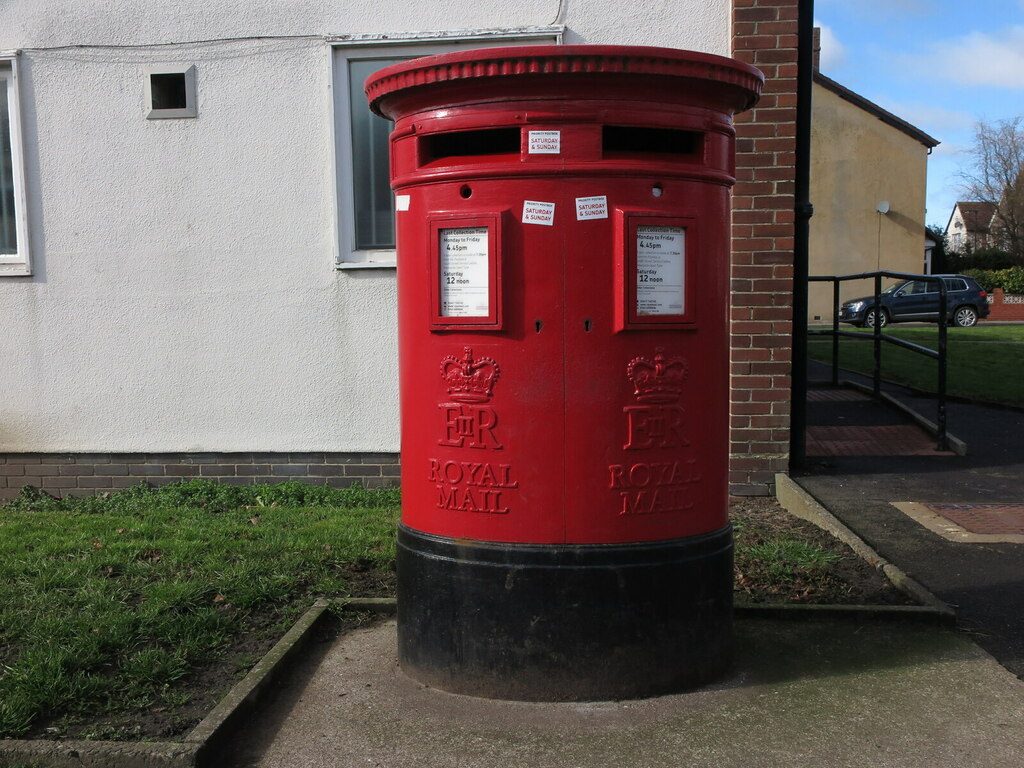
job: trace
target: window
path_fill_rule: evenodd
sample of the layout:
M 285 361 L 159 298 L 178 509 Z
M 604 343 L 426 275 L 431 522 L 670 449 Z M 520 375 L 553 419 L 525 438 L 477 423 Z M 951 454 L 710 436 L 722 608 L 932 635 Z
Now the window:
M 370 112 L 363 91 L 365 80 L 379 69 L 404 60 L 462 49 L 516 45 L 556 44 L 561 41 L 562 26 L 517 30 L 501 30 L 453 38 L 446 34 L 396 42 L 370 38 L 352 40 L 334 47 L 332 64 L 337 206 L 337 267 L 343 268 L 395 267 L 394 196 L 390 187 L 388 142 L 392 123 Z
M 17 60 L 12 58 L 0 58 L 0 275 L 31 275 L 28 242 L 23 157 L 21 141 Z
M 394 202 L 390 187 L 388 146 L 391 123 L 369 111 L 363 92 L 363 84 L 370 75 L 382 68 L 404 60 L 403 58 L 390 57 L 374 59 L 350 59 L 348 75 L 349 103 L 352 137 L 352 164 L 353 178 L 359 188 L 353 199 L 355 249 L 361 251 L 393 250 L 395 246 L 394 221 Z
M 906 284 L 903 290 L 904 295 L 918 295 L 938 291 L 934 284 L 929 281 L 917 280 Z
M 146 119 L 193 118 L 197 116 L 196 91 L 196 70 L 193 65 L 180 68 L 149 68 L 144 69 L 145 81 Z

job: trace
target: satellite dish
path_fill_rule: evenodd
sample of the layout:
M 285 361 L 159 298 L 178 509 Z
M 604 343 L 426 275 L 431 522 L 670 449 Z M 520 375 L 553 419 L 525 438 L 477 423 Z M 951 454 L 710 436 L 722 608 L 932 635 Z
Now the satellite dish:
M 876 207 L 877 212 L 881 214 L 887 214 L 890 209 L 890 205 L 888 201 L 883 200 L 878 203 Z

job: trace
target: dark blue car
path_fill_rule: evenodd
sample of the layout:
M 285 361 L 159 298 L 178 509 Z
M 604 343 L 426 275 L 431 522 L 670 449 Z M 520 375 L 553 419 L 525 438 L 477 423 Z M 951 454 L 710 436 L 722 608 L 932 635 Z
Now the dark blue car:
M 936 280 L 912 279 L 898 282 L 887 288 L 881 293 L 879 302 L 881 310 L 880 323 L 883 327 L 889 323 L 910 321 L 935 322 L 939 321 L 939 293 L 938 284 Z M 935 275 L 945 282 L 947 301 L 946 323 L 961 327 L 970 327 L 976 325 L 979 319 L 987 317 L 990 311 L 986 293 L 972 278 L 962 275 Z M 864 326 L 875 327 L 874 297 L 868 296 L 844 302 L 839 313 L 839 320 L 860 327 Z

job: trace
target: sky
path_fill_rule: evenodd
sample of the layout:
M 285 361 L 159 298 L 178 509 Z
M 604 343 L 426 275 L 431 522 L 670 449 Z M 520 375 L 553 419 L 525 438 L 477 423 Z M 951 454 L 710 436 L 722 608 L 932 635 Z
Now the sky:
M 969 163 L 966 152 L 971 146 L 977 121 L 993 122 L 1024 115 L 1024 0 L 815 0 L 815 25 L 822 28 L 820 72 L 908 122 L 941 142 L 929 158 L 926 223 L 945 227 L 957 199 L 964 199 L 958 175 Z

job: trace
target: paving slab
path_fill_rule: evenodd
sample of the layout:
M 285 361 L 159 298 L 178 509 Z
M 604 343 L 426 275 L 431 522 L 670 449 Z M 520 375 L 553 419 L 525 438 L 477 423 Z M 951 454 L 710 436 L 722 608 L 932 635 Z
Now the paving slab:
M 605 768 L 824 766 L 977 767 L 1015 765 L 1024 751 L 1024 684 L 958 631 L 891 622 L 745 619 L 737 622 L 738 660 L 732 676 L 697 692 L 633 701 L 568 704 L 496 701 L 449 694 L 422 686 L 404 675 L 398 667 L 394 620 L 359 630 L 314 649 L 277 693 L 277 698 L 236 737 L 224 766 L 327 768 L 374 766 L 381 768 L 519 768 Z

